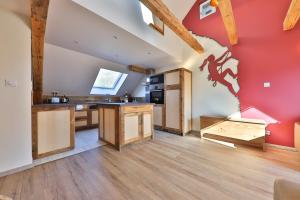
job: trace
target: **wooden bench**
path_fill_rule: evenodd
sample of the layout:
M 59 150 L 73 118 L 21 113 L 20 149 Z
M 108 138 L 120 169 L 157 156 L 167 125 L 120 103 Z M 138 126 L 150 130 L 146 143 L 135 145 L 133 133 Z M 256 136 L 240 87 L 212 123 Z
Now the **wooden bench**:
M 202 137 L 219 141 L 229 142 L 229 143 L 245 145 L 261 148 L 264 150 L 265 139 L 265 135 L 266 131 L 265 132 L 266 125 L 263 121 L 259 120 L 246 119 L 240 118 L 242 119 L 229 119 L 225 117 L 216 117 L 200 116 L 200 125 L 201 129 L 200 132 Z

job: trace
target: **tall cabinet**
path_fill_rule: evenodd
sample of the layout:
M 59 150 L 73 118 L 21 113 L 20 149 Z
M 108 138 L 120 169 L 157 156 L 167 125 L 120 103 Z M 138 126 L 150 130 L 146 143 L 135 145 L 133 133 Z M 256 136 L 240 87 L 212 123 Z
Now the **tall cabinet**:
M 192 94 L 192 72 L 186 69 L 181 68 L 171 71 L 165 72 L 165 82 L 164 80 L 165 88 L 164 86 L 165 92 L 165 104 L 164 108 L 165 118 L 163 127 L 166 131 L 176 133 L 182 135 L 184 135 L 189 132 L 192 128 L 192 112 L 191 114 L 192 100 L 191 96 Z

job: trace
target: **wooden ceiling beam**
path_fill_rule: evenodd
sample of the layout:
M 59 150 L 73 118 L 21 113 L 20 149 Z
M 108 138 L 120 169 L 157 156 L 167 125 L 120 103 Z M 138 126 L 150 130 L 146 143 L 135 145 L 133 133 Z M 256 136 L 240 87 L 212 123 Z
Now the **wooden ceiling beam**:
M 157 16 L 162 21 L 174 32 L 182 39 L 191 47 L 199 53 L 203 53 L 205 51 L 204 50 L 202 46 L 188 31 L 176 17 L 161 0 L 139 0 L 152 11 L 153 15 Z
M 236 25 L 232 7 L 231 0 L 219 0 L 218 5 L 218 7 L 220 11 L 227 34 L 231 45 L 234 45 L 238 43 L 238 37 Z
M 151 68 L 145 68 L 141 66 L 135 65 L 129 65 L 128 67 L 129 71 L 140 73 L 148 75 L 151 74 L 155 73 L 155 69 Z
M 43 75 L 44 47 L 45 35 L 47 16 L 48 14 L 49 0 L 31 0 L 31 23 L 32 33 L 31 37 L 32 41 L 31 40 L 32 48 L 32 63 L 33 85 L 33 103 L 35 104 L 39 104 L 43 102 L 42 98 L 43 94 Z
M 290 5 L 286 16 L 283 25 L 283 30 L 290 30 L 294 28 L 298 21 L 300 16 L 300 0 L 292 0 Z

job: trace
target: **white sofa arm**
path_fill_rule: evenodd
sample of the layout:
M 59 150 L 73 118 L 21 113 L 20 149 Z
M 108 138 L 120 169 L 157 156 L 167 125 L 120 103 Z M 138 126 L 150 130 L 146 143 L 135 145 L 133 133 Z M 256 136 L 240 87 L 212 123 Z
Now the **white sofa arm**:
M 298 183 L 282 179 L 276 179 L 274 185 L 274 200 L 300 200 L 300 183 Z

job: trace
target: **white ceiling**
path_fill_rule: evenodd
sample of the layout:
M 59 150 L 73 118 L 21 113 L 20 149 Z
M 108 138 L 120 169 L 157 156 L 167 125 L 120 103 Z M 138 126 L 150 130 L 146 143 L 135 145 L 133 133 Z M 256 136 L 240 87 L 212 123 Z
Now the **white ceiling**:
M 0 0 L 0 7 L 2 7 L 18 13 L 25 15 L 30 16 L 30 0 Z
M 168 66 L 177 64 L 178 60 L 165 52 L 155 47 L 141 39 L 135 36 L 123 29 L 73 2 L 70 0 L 51 0 L 49 7 L 46 34 L 46 42 L 52 44 L 83 53 L 115 62 L 127 65 L 134 64 L 138 64 L 147 67 L 151 67 L 155 68 Z
M 178 19 L 182 21 L 192 7 L 196 1 L 197 0 L 163 0 L 164 2 L 171 11 L 172 12 L 173 12 Z

